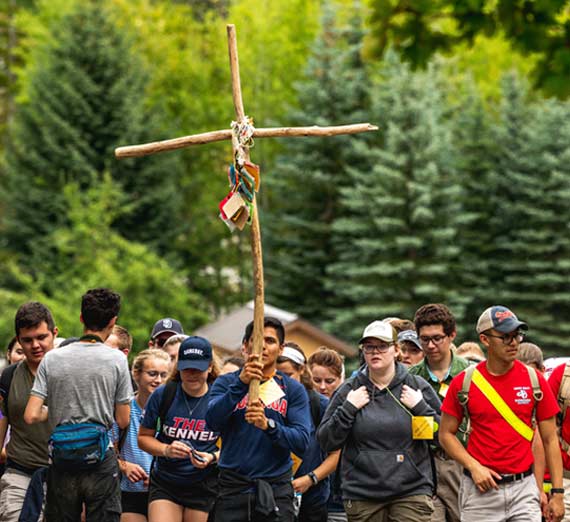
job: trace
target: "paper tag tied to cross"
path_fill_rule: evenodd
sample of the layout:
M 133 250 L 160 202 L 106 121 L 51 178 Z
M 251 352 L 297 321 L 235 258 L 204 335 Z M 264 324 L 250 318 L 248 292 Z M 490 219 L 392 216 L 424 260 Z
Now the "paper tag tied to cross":
M 236 228 L 242 230 L 246 224 L 251 224 L 255 194 L 260 189 L 260 167 L 245 159 L 245 149 L 253 146 L 253 120 L 247 117 L 240 123 L 232 122 L 232 141 L 234 149 L 234 163 L 228 168 L 228 178 L 231 192 L 219 203 L 220 217 L 232 231 Z

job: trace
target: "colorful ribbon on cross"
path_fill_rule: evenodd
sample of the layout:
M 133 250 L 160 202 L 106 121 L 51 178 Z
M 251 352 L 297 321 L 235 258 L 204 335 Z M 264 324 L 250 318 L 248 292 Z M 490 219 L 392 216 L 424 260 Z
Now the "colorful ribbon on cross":
M 240 122 L 233 121 L 231 125 L 232 131 L 232 143 L 234 151 L 234 163 L 228 168 L 228 179 L 230 187 L 229 194 L 219 203 L 220 217 L 232 231 L 236 228 L 242 230 L 246 223 L 251 224 L 254 197 L 260 186 L 260 170 L 258 166 L 246 160 L 246 149 L 254 146 L 253 135 L 254 131 L 253 120 L 247 116 Z

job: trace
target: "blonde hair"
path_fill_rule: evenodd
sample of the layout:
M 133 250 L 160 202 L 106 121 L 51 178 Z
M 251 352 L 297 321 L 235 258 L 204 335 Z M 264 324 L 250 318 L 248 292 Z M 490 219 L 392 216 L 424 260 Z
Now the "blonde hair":
M 459 356 L 464 358 L 468 358 L 471 356 L 483 360 L 485 359 L 485 355 L 480 346 L 475 342 L 465 342 L 456 348 L 455 354 Z
M 160 349 L 162 350 L 166 350 L 166 348 L 172 345 L 183 342 L 189 336 L 184 334 L 178 334 L 172 336 L 168 338 L 164 344 Z
M 146 361 L 153 358 L 159 359 L 164 361 L 170 364 L 170 357 L 166 352 L 161 349 L 150 348 L 142 351 L 137 355 L 133 362 L 132 371 L 133 375 L 140 373 L 143 369 Z

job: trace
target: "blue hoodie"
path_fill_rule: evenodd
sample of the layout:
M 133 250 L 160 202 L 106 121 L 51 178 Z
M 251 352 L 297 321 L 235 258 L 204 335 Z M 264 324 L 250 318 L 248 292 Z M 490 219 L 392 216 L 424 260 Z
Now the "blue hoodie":
M 311 419 L 307 393 L 301 384 L 280 372 L 276 372 L 274 379 L 285 393 L 284 397 L 265 407 L 265 417 L 275 420 L 276 428 L 264 431 L 245 421 L 245 413 L 248 401 L 248 386 L 240 380 L 238 371 L 218 377 L 211 388 L 209 405 L 206 417 L 207 426 L 221 433 L 222 447 L 219 468 L 231 470 L 247 477 L 251 480 L 277 478 L 292 468 L 291 452 L 300 457 L 304 456 L 309 444 L 311 428 Z

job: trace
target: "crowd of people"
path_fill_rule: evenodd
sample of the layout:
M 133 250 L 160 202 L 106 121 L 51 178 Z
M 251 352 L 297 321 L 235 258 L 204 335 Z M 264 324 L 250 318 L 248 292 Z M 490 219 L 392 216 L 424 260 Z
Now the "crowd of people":
M 54 318 L 44 303 L 26 302 L 15 312 L 15 335 L 6 350 L 10 365 L 0 374 L 0 438 L 5 466 L 0 481 L 0 522 L 104 522 L 424 522 L 530 522 L 570 520 L 570 444 L 570 364 L 559 364 L 547 379 L 541 348 L 523 341 L 529 326 L 503 305 L 484 310 L 474 328 L 478 341 L 455 346 L 457 331 L 454 316 L 443 303 L 420 306 L 412 320 L 390 317 L 367 324 L 359 341 L 360 367 L 347 378 L 342 356 L 323 346 L 307 356 L 302 346 L 286 339 L 284 326 L 277 318 L 264 317 L 262 354 L 253 353 L 253 322 L 244 326 L 241 353 L 220 361 L 207 338 L 185 334 L 182 324 L 174 318 L 159 319 L 151 329 L 147 348 L 137 353 L 130 368 L 127 360 L 134 341 L 127 330 L 118 323 L 122 298 L 110 289 L 87 290 L 81 304 L 82 337 L 60 339 Z M 259 382 L 258 392 L 249 397 L 251 382 Z

